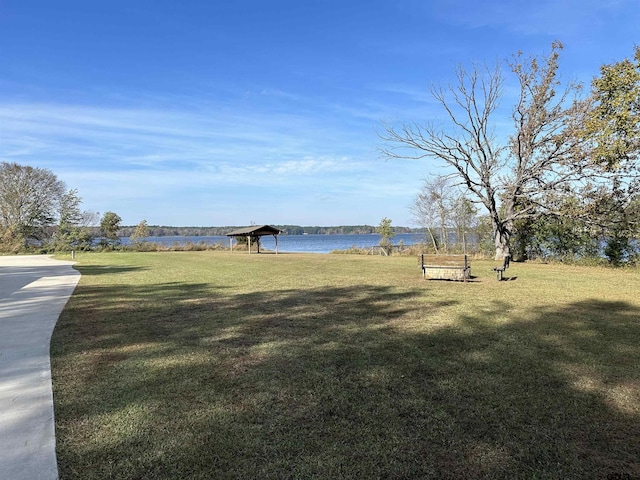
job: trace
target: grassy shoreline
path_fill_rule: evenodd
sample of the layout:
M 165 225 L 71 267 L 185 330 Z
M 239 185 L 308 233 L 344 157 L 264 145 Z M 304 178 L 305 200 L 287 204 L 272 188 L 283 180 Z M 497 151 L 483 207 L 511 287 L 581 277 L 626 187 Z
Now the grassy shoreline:
M 559 265 L 515 264 L 507 274 L 511 281 L 497 282 L 491 269 L 495 262 L 472 261 L 473 283 L 423 281 L 415 258 L 309 254 L 247 255 L 222 252 L 79 254 L 77 268 L 84 276 L 55 328 L 51 350 L 60 478 L 602 478 L 615 473 L 640 477 L 640 369 L 640 271 Z

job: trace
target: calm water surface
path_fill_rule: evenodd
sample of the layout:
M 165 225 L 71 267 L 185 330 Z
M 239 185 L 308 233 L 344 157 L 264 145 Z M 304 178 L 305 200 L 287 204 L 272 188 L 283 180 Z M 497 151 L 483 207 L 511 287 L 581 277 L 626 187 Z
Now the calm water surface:
M 329 253 L 334 250 L 346 250 L 352 247 L 367 248 L 378 245 L 381 237 L 377 234 L 332 234 L 324 235 L 311 234 L 307 235 L 278 235 L 278 252 Z M 213 244 L 219 243 L 225 246 L 229 246 L 229 238 L 225 236 L 164 236 L 162 237 L 147 237 L 146 241 L 167 245 L 203 242 Z M 394 245 L 401 244 L 410 245 L 423 242 L 425 238 L 424 234 L 412 233 L 410 234 L 397 234 L 391 240 Z M 262 236 L 261 241 L 262 247 L 269 250 L 275 250 L 275 239 L 271 236 Z M 123 244 L 128 244 L 130 240 L 126 237 L 121 239 Z

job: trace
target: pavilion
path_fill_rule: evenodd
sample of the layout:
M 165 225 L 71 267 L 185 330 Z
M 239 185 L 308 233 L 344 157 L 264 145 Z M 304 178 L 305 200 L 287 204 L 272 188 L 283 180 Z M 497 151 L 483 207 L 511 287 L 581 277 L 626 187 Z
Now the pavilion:
M 278 234 L 282 233 L 282 231 L 274 227 L 267 225 L 263 225 L 261 226 L 253 226 L 235 230 L 227 234 L 230 239 L 230 248 L 233 253 L 233 238 L 241 236 L 249 238 L 248 239 L 249 254 L 251 254 L 251 247 L 252 241 L 256 241 L 257 245 L 257 253 L 260 253 L 260 248 L 259 237 L 267 235 L 271 235 L 275 238 L 276 254 L 278 253 Z

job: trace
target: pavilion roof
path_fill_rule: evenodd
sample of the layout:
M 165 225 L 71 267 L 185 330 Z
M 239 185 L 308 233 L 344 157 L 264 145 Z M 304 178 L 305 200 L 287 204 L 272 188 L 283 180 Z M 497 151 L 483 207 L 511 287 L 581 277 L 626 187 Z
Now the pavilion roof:
M 231 232 L 225 235 L 232 237 L 239 236 L 254 236 L 273 235 L 277 235 L 283 232 L 282 231 L 274 227 L 268 225 L 256 226 L 254 226 L 238 229 Z

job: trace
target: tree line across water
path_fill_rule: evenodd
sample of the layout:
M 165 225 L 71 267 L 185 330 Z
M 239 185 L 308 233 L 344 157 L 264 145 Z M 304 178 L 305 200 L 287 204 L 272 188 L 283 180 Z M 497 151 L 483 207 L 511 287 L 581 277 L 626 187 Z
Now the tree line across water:
M 190 227 L 156 226 L 148 225 L 148 236 L 156 237 L 175 236 L 223 236 L 234 230 L 247 227 L 246 225 L 240 226 L 224 226 Z M 327 234 L 375 234 L 378 227 L 367 225 L 337 226 L 310 226 L 288 225 L 274 225 L 272 226 L 281 230 L 284 235 Z M 120 228 L 118 235 L 124 237 L 130 237 L 135 231 L 137 226 L 124 226 Z M 419 232 L 423 229 L 405 227 L 393 227 L 394 233 L 406 233 Z

